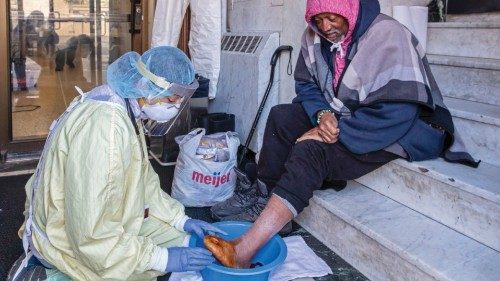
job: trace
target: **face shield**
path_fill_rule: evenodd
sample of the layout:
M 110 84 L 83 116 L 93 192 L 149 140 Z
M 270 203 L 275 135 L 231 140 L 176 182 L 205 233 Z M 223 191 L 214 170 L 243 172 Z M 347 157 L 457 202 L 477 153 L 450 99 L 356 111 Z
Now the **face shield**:
M 164 136 L 172 127 L 176 121 L 180 114 L 185 108 L 188 104 L 189 97 L 184 97 L 175 102 L 161 103 L 148 104 L 148 100 L 143 102 L 144 104 L 141 109 L 142 113 L 148 118 L 144 119 L 143 123 L 146 134 L 150 136 L 159 137 Z
M 157 137 L 163 136 L 168 132 L 175 122 L 180 112 L 184 109 L 192 95 L 198 87 L 198 83 L 196 79 L 190 84 L 186 85 L 170 82 L 165 79 L 154 74 L 147 69 L 145 64 L 141 61 L 138 61 L 136 66 L 138 71 L 144 78 L 139 81 L 142 82 L 140 87 L 150 87 L 148 83 L 152 82 L 157 90 L 152 92 L 146 99 L 141 109 L 147 120 L 143 123 L 146 134 Z M 179 96 L 180 100 L 176 102 L 154 102 L 155 98 L 157 100 L 162 98 L 164 93 L 167 91 L 174 95 Z
M 118 93 L 121 97 L 126 98 L 145 99 L 145 106 L 142 107 L 142 113 L 148 120 L 144 122 L 146 133 L 153 136 L 163 136 L 170 128 L 198 86 L 197 80 L 195 79 L 194 68 L 191 62 L 183 52 L 173 47 L 163 46 L 148 50 L 141 56 L 133 51 L 125 54 L 119 58 L 108 67 L 107 73 L 109 86 Z M 180 102 L 174 103 L 165 102 L 165 97 L 169 97 L 175 95 L 181 97 Z M 156 103 L 155 100 L 163 100 L 163 102 Z

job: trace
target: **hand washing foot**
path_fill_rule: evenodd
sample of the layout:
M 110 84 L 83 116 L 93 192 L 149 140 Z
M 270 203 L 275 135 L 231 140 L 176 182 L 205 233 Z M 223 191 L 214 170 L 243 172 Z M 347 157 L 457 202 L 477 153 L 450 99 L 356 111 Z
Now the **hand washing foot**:
M 244 253 L 246 252 L 240 247 L 239 247 L 242 241 L 240 238 L 232 241 L 228 241 L 216 236 L 208 235 L 204 239 L 204 243 L 207 249 L 212 252 L 215 258 L 223 265 L 227 267 L 234 268 L 250 268 L 251 264 L 250 261 L 251 257 L 249 258 L 245 257 Z

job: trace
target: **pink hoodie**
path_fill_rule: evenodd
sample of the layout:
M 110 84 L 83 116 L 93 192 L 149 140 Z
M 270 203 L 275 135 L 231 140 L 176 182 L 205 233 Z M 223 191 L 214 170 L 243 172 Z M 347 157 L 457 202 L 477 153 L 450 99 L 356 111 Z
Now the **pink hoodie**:
M 307 0 L 305 19 L 309 26 L 313 24 L 312 20 L 315 15 L 328 12 L 338 14 L 347 19 L 349 25 L 347 34 L 341 46 L 344 55 L 347 53 L 347 48 L 352 38 L 352 33 L 355 27 L 359 9 L 359 0 Z M 342 57 L 338 54 L 335 60 L 334 88 L 337 86 L 340 76 L 344 69 L 346 64 L 345 55 Z M 320 34 L 320 36 L 325 37 Z

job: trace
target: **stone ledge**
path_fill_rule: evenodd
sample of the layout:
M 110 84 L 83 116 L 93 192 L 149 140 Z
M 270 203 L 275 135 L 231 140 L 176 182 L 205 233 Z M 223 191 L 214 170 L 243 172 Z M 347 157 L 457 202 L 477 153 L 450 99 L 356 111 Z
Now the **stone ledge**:
M 460 67 L 469 68 L 491 70 L 500 70 L 500 59 L 477 58 L 469 57 L 451 56 L 441 55 L 427 54 L 427 57 L 430 64 L 435 65 L 440 65 Z
M 437 221 L 475 240 L 500 252 L 500 237 L 497 233 L 500 229 L 500 190 L 497 186 L 500 181 L 500 168 L 484 162 L 476 169 L 457 164 L 448 163 L 441 159 L 421 162 L 408 162 L 404 160 L 397 160 L 387 164 L 372 172 L 355 180 L 358 182 L 381 194 Z
M 490 29 L 496 29 L 500 28 L 500 22 L 429 22 L 428 24 L 428 28 L 471 28 Z
M 394 160 L 392 163 L 420 173 L 426 176 L 467 192 L 498 204 L 500 204 L 500 167 L 485 162 L 481 162 L 478 168 L 474 168 L 463 165 L 446 162 L 440 158 L 439 159 L 417 162 L 411 162 L 401 159 Z
M 488 104 L 448 97 L 444 97 L 444 101 L 446 106 L 447 106 L 454 117 L 459 117 L 465 119 L 483 123 L 500 127 L 500 106 Z
M 500 253 L 475 241 L 360 184 L 349 181 L 348 187 L 340 192 L 330 190 L 316 191 L 309 207 L 296 220 L 306 229 L 321 240 L 372 280 L 385 280 L 399 274 L 399 278 L 411 278 L 407 280 L 500 280 Z M 330 225 L 330 221 L 343 221 L 344 225 Z M 332 229 L 332 227 L 344 227 L 340 229 Z M 424 279 L 413 278 L 417 275 Z

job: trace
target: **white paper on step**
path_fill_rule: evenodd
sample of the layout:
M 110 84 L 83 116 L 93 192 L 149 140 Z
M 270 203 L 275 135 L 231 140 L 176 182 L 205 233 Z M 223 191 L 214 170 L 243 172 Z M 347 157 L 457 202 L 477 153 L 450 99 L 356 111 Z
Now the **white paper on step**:
M 284 281 L 307 277 L 320 277 L 328 274 L 332 274 L 330 267 L 319 257 L 314 252 L 305 242 L 301 236 L 292 236 L 283 238 L 287 247 L 288 253 L 284 263 L 272 272 L 269 279 L 271 281 Z M 173 273 L 168 281 L 202 281 L 201 274 L 198 272 L 185 272 L 181 273 Z
M 398 21 L 407 27 L 416 37 L 419 41 L 425 52 L 426 48 L 427 37 L 428 15 L 428 8 L 421 6 L 393 6 L 393 17 Z

